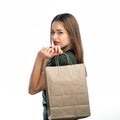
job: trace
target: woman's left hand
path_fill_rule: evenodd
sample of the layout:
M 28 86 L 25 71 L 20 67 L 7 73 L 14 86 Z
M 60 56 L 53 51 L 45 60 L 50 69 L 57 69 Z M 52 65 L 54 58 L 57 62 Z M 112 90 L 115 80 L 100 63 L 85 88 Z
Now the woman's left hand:
M 53 45 L 49 47 L 53 49 L 51 50 L 55 51 L 53 52 L 53 56 L 59 55 L 63 53 L 62 48 L 61 50 L 60 46 L 58 46 L 54 45 L 53 47 Z

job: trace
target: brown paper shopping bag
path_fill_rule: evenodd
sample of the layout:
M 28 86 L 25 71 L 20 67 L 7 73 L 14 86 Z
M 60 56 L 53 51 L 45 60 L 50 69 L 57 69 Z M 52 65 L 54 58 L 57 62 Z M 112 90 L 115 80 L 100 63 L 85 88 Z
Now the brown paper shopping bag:
M 77 64 L 71 65 L 73 64 L 63 66 L 59 66 L 59 63 L 58 64 L 58 66 L 50 67 L 46 67 L 45 69 L 45 73 L 46 91 L 47 96 L 48 112 L 49 120 L 73 120 L 79 118 L 87 117 L 90 116 L 90 109 L 88 93 L 86 77 L 86 71 L 85 66 L 82 62 L 82 64 Z M 68 55 L 66 53 L 66 57 L 68 61 L 68 63 L 70 63 L 70 59 Z

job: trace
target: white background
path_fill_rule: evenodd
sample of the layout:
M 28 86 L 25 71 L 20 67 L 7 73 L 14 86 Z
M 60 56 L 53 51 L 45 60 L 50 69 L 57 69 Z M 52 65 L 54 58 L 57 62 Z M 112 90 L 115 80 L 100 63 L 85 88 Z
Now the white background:
M 120 78 L 119 71 L 120 65 L 120 59 L 119 54 L 120 46 L 119 42 L 120 38 L 120 7 L 119 0 L 59 0 L 61 1 L 53 0 L 1 0 L 0 3 L 0 120 L 42 120 L 42 110 L 43 112 L 41 92 L 35 95 L 28 95 L 28 89 L 29 79 L 37 52 L 44 46 L 49 46 L 49 35 L 50 23 L 54 16 L 60 13 L 68 12 L 72 14 L 77 18 L 80 28 L 83 45 L 84 49 L 85 57 L 85 62 L 87 69 L 88 75 L 88 79 L 87 77 L 91 111 L 91 117 L 85 119 L 88 120 L 120 120 L 120 82 L 119 84 Z

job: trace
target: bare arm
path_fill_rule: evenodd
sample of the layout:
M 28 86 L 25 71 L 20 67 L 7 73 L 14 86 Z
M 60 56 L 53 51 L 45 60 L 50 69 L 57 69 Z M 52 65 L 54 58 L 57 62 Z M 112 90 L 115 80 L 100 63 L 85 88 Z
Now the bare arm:
M 42 48 L 40 52 L 38 54 L 36 58 L 32 72 L 30 77 L 29 90 L 28 90 L 30 94 L 35 94 L 45 89 L 45 85 L 44 76 L 43 70 L 46 66 L 49 60 L 50 59 L 54 56 L 62 53 L 62 52 L 59 48 L 58 46 L 58 50 L 55 50 L 56 46 L 55 49 L 53 46 L 52 48 L 50 47 L 48 48 Z
M 45 65 L 44 60 L 41 55 L 38 54 L 35 61 L 33 69 L 31 74 L 29 86 L 29 93 L 31 94 L 35 94 L 39 92 L 44 89 L 45 89 L 44 79 L 44 75 L 42 71 L 43 71 L 44 67 L 43 69 L 43 65 L 44 63 Z

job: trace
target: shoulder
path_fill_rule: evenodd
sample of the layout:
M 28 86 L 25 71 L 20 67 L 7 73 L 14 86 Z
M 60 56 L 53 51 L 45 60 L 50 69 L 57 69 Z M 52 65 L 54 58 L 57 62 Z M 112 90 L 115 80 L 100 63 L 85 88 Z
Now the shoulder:
M 68 50 L 70 51 L 66 51 L 65 53 L 66 54 L 62 54 L 53 58 L 51 60 L 51 66 L 56 66 L 56 57 L 57 57 L 57 58 L 59 62 L 59 64 L 60 66 L 67 65 L 69 64 L 67 59 L 66 55 L 64 55 L 67 54 L 70 59 L 72 63 L 73 64 L 77 64 L 77 60 L 73 51 L 74 50 Z

